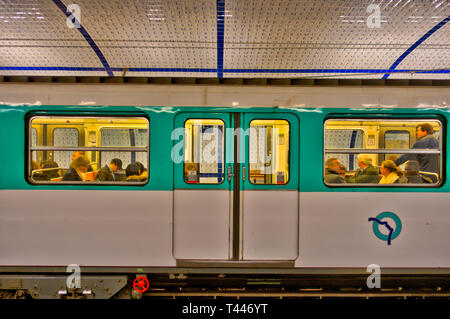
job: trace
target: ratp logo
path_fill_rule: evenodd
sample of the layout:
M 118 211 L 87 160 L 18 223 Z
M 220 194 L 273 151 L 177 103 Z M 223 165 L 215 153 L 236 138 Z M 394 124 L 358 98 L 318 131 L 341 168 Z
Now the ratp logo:
M 368 219 L 369 222 L 373 221 L 373 231 L 376 236 L 380 239 L 386 241 L 388 245 L 391 245 L 391 241 L 399 236 L 402 228 L 402 224 L 400 218 L 395 214 L 391 212 L 383 212 L 378 215 L 374 218 L 372 217 Z M 384 227 L 388 234 L 382 233 L 380 230 L 380 226 Z M 386 218 L 390 219 L 395 223 L 393 224 L 382 220 Z

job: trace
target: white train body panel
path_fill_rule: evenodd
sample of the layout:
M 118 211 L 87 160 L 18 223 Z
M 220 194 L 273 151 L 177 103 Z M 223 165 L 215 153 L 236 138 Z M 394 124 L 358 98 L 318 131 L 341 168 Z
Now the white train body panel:
M 196 210 L 188 205 L 173 217 L 176 224 L 172 225 L 172 192 L 154 191 L 113 191 L 114 196 L 108 191 L 2 190 L 0 194 L 1 211 L 0 230 L 0 249 L 3 266 L 63 266 L 74 263 L 85 266 L 176 266 L 172 250 L 179 259 L 228 259 L 229 211 L 223 208 L 208 211 L 209 217 L 205 214 L 194 216 Z M 244 214 L 244 260 L 271 260 L 295 258 L 298 246 L 298 257 L 295 262 L 296 268 L 365 267 L 370 264 L 377 264 L 383 267 L 397 267 L 434 268 L 450 266 L 450 217 L 447 213 L 449 198 L 448 194 L 392 193 L 299 193 L 299 223 L 295 223 L 296 215 L 280 217 L 280 212 L 287 210 L 283 201 L 276 201 L 279 206 L 275 220 L 262 210 L 251 210 L 249 206 Z M 391 211 L 401 217 L 402 231 L 389 245 L 375 236 L 368 218 L 373 217 L 384 211 Z M 187 205 L 186 196 L 193 196 L 214 201 L 223 200 L 229 196 L 228 192 L 219 191 L 214 195 L 209 191 L 189 195 L 189 191 L 176 191 L 174 208 L 183 203 Z M 296 232 L 299 224 L 298 243 L 291 245 L 292 234 Z M 177 232 L 182 236 L 189 229 L 191 237 L 177 238 Z M 181 230 L 176 223 L 188 221 Z M 263 205 L 268 201 L 262 201 L 251 205 Z M 272 211 L 273 207 L 267 206 L 266 212 Z M 208 235 L 211 240 L 203 241 Z M 263 218 L 256 220 L 256 214 Z M 246 194 L 247 201 L 251 195 Z
M 0 190 L 0 265 L 5 266 L 66 266 L 70 264 L 76 264 L 83 266 L 175 266 L 175 260 L 172 255 L 172 203 L 173 193 L 166 191 L 108 191 L 86 190 Z
M 229 258 L 230 224 L 230 191 L 226 190 L 174 190 L 174 256 L 178 259 L 214 259 L 225 260 Z
M 244 260 L 293 260 L 297 258 L 298 254 L 298 191 L 273 191 L 248 190 L 241 192 L 243 199 L 243 204 L 242 247 Z
M 300 256 L 295 262 L 296 267 L 366 267 L 371 264 L 377 264 L 383 267 L 419 268 L 424 267 L 450 267 L 450 216 L 448 212 L 450 201 L 450 195 L 443 193 L 373 193 L 331 192 L 329 193 L 300 193 Z M 402 227 L 401 233 L 388 246 L 387 241 L 377 238 L 372 229 L 372 223 L 367 219 L 387 211 L 393 212 L 401 219 Z

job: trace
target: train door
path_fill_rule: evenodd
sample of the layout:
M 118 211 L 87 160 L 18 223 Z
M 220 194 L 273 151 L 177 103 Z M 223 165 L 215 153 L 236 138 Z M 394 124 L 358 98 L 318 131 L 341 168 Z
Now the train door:
M 224 113 L 179 113 L 175 119 L 175 129 L 172 135 L 174 142 L 172 157 L 174 164 L 174 228 L 173 249 L 174 257 L 179 260 L 229 260 L 231 255 L 230 250 L 230 233 L 232 210 L 231 202 L 232 192 L 232 180 L 228 180 L 225 175 L 226 166 L 226 160 L 232 158 L 233 145 L 226 145 L 226 139 L 227 129 L 232 127 L 230 114 Z
M 174 255 L 177 260 L 248 261 L 280 261 L 295 260 L 298 254 L 298 169 L 299 165 L 298 144 L 298 120 L 294 115 L 285 113 L 231 113 L 179 113 L 175 119 L 174 144 L 172 157 L 174 161 Z
M 243 260 L 296 260 L 298 253 L 299 197 L 298 184 L 299 152 L 299 126 L 298 119 L 294 114 L 280 113 L 243 113 L 242 127 L 249 133 L 245 135 L 245 162 L 242 166 L 241 207 L 241 239 L 242 243 L 240 255 Z

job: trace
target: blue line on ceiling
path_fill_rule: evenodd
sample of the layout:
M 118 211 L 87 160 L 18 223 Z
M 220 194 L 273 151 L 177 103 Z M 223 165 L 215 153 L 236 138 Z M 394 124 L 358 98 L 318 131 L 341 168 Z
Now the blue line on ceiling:
M 72 16 L 71 12 L 67 12 L 67 7 L 63 4 L 61 0 L 53 0 L 53 1 L 58 8 L 68 17 L 73 17 L 74 21 L 73 21 L 75 25 L 77 21 L 80 27 L 76 29 L 78 29 L 78 30 L 89 44 L 94 51 L 97 56 L 104 67 L 104 69 L 107 73 L 112 78 L 113 74 L 110 67 L 103 54 L 84 27 L 78 22 L 75 17 Z
M 447 23 L 450 19 L 450 16 L 448 16 L 430 30 L 418 40 L 410 47 L 393 63 L 389 69 L 389 72 L 392 72 L 406 57 L 422 43 L 434 33 Z M 388 78 L 390 74 L 385 74 L 382 78 L 382 79 L 386 79 Z
M 106 68 L 100 67 L 27 67 L 11 66 L 5 67 L 0 67 L 0 70 L 9 70 L 30 71 L 80 71 L 84 72 L 91 71 L 106 71 Z M 117 71 L 122 71 L 122 69 L 118 69 Z M 116 70 L 112 69 L 110 70 L 116 71 Z
M 450 74 L 450 69 L 434 70 L 430 71 L 407 69 L 387 70 L 389 69 L 223 69 L 223 73 L 270 73 L 274 74 L 289 73 L 312 73 L 337 74 L 372 73 L 376 74 L 389 72 L 396 73 L 409 73 L 411 72 L 425 74 Z M 8 66 L 0 66 L 0 70 L 11 71 L 68 71 L 91 72 L 107 71 L 107 68 L 97 67 L 56 67 Z M 215 73 L 219 70 L 211 68 L 128 68 L 128 72 L 173 72 L 208 73 Z M 110 71 L 117 72 L 122 72 L 124 68 L 109 68 Z
M 218 78 L 223 78 L 223 62 L 224 46 L 225 12 L 225 0 L 216 0 L 217 12 L 217 74 Z
M 410 72 L 421 73 L 450 73 L 450 69 L 436 70 L 431 71 L 417 70 L 410 69 L 404 70 L 398 69 L 400 70 L 375 69 L 224 69 L 224 73 L 350 73 L 348 74 L 357 73 L 375 73 L 373 74 L 390 72 L 395 73 L 406 73 Z
M 214 73 L 219 71 L 217 69 L 207 68 L 128 68 L 128 72 L 186 72 L 203 73 L 203 72 L 210 73 Z M 120 72 L 123 69 L 119 69 Z

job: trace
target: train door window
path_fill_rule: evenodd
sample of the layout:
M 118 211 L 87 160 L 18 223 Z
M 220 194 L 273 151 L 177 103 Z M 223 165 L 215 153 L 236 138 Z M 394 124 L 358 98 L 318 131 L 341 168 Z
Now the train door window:
M 390 130 L 385 132 L 384 137 L 384 143 L 385 149 L 409 149 L 410 147 L 410 133 L 409 131 L 401 130 Z M 398 157 L 402 155 L 403 154 L 385 154 L 384 159 L 384 160 L 388 160 L 390 156 L 391 157 Z
M 138 117 L 90 117 L 62 116 L 36 116 L 31 118 L 29 124 L 30 138 L 28 180 L 33 183 L 40 184 L 82 184 L 88 182 L 92 184 L 145 184 L 148 180 L 149 158 L 149 124 L 147 119 Z
M 188 119 L 185 123 L 184 154 L 184 179 L 186 183 L 195 184 L 221 184 L 224 180 L 224 134 L 225 125 L 223 121 L 219 119 Z
M 436 187 L 442 184 L 442 169 L 443 165 L 442 148 L 442 142 L 435 136 L 442 136 L 443 125 L 441 121 L 433 119 L 327 119 L 324 125 L 324 169 L 323 178 L 326 185 L 339 186 L 382 186 L 405 187 L 412 186 L 419 187 Z M 363 131 L 359 138 L 349 132 Z M 351 156 L 354 156 L 352 168 Z M 343 129 L 349 131 L 343 133 Z
M 264 184 L 279 185 L 286 184 L 289 179 L 289 151 L 290 137 L 289 132 L 290 126 L 288 121 L 275 119 L 273 120 L 261 120 L 257 119 L 250 122 L 249 139 L 249 181 L 253 184 Z

